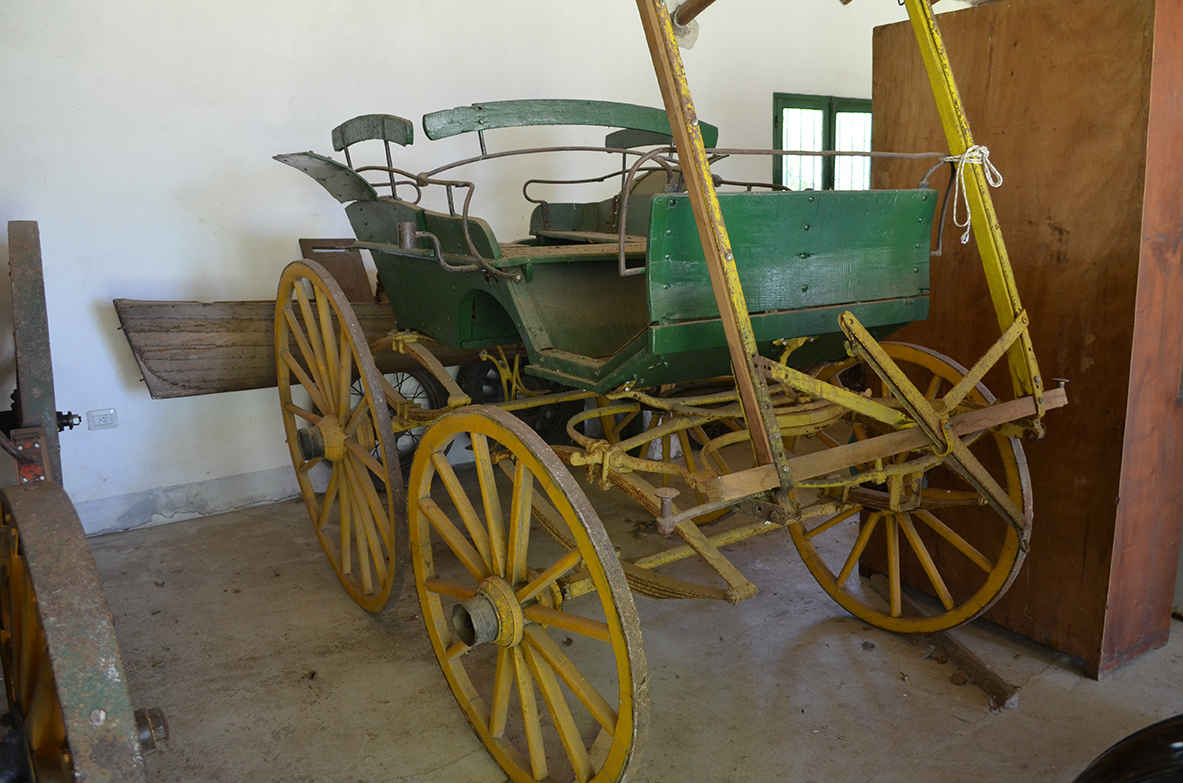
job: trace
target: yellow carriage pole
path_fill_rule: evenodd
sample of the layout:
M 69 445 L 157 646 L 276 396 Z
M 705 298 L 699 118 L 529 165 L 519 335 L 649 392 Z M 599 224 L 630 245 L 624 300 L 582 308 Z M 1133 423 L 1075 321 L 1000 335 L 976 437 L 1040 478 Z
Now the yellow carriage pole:
M 789 486 L 788 463 L 766 382 L 755 366 L 758 349 L 730 242 L 719 203 L 671 18 L 663 0 L 636 0 L 678 153 L 687 190 L 697 224 L 714 294 L 728 343 L 737 388 L 758 465 L 775 465 L 783 486 Z
M 983 166 L 963 163 L 962 173 L 973 231 L 1000 329 L 1004 332 L 1010 329 L 1023 310 Z M 955 157 L 965 155 L 975 144 L 929 0 L 904 0 L 930 82 L 951 155 Z M 1043 384 L 1029 332 L 1024 325 L 1018 340 L 1007 350 L 1015 397 L 1030 395 L 1035 399 L 1037 421 L 1044 413 Z

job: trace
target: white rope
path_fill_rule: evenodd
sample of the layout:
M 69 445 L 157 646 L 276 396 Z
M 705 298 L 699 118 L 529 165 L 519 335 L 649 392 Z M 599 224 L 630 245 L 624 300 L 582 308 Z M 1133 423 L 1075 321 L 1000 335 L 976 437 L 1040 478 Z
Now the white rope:
M 991 161 L 988 147 L 981 145 L 973 145 L 965 150 L 961 155 L 945 157 L 943 162 L 956 163 L 955 188 L 955 198 L 953 208 L 953 221 L 955 226 L 964 229 L 961 239 L 961 244 L 966 245 L 970 239 L 972 219 L 963 170 L 968 163 L 981 166 L 989 187 L 998 188 L 1003 184 L 1003 175 Z M 964 202 L 966 214 L 964 224 L 958 217 L 958 205 Z

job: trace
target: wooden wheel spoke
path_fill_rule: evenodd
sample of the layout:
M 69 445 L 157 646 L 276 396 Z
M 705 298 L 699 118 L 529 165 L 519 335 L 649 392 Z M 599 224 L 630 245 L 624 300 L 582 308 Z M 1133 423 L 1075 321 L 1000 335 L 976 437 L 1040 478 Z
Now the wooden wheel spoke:
M 323 417 L 302 407 L 296 405 L 290 402 L 285 402 L 284 409 L 293 414 L 305 420 L 314 425 L 319 424 Z
M 290 333 L 294 337 L 301 354 L 315 380 L 322 386 L 326 383 L 328 377 L 322 359 L 312 348 L 303 330 L 300 326 L 289 303 L 282 311 Z
M 831 529 L 861 511 L 862 507 L 855 507 L 835 515 L 804 534 L 806 539 L 810 539 Z
M 392 539 L 393 533 L 393 522 L 389 513 L 382 503 L 373 485 L 360 462 L 351 453 L 347 459 L 354 461 L 353 470 L 358 484 L 361 488 L 367 504 L 387 550 L 393 558 L 394 547 Z
M 346 446 L 358 460 L 385 484 L 389 484 L 389 474 L 373 455 L 364 449 L 360 444 L 350 438 L 345 443 Z
M 840 442 L 828 433 L 823 430 L 816 433 L 816 436 L 830 447 L 837 447 L 841 445 Z
M 611 734 L 615 732 L 618 718 L 617 713 L 583 675 L 545 630 L 537 626 L 528 626 L 524 633 L 524 640 L 540 654 L 602 727 Z
M 312 379 L 299 364 L 290 351 L 282 350 L 280 356 L 281 360 L 298 379 L 314 403 L 322 412 L 327 413 L 331 412 L 321 391 Z
M 471 439 L 490 545 L 490 554 L 494 572 L 503 578 L 506 574 L 505 529 L 500 498 L 496 483 L 487 439 L 485 435 L 473 432 Z
M 934 373 L 924 393 L 925 397 L 930 400 L 934 400 L 937 396 L 943 379 L 941 376 Z
M 352 546 L 351 542 L 352 522 L 350 494 L 347 489 L 338 486 L 340 524 L 340 546 L 341 568 L 343 573 L 348 574 L 352 573 Z M 339 483 L 347 482 L 343 475 Z
M 542 625 L 552 626 L 570 632 L 605 642 L 610 642 L 609 628 L 606 623 L 546 607 L 538 604 L 523 608 L 523 613 L 526 618 Z
M 866 546 L 882 514 L 877 511 L 869 517 L 862 527 L 854 545 L 836 579 L 839 589 L 845 583 Z
M 340 464 L 338 463 L 333 465 L 326 491 L 323 498 L 321 507 L 318 513 L 315 525 L 318 531 L 323 530 L 328 521 L 329 512 L 338 492 L 341 471 Z
M 504 734 L 507 722 L 510 692 L 514 676 L 511 648 L 498 647 L 493 690 L 490 711 L 489 733 L 495 737 L 500 737 Z
M 555 674 L 547 662 L 528 645 L 521 648 L 528 666 L 541 691 L 544 700 L 552 717 L 554 725 L 574 772 L 577 783 L 585 783 L 592 775 L 591 764 L 589 760 L 587 750 Z
M 425 580 L 424 585 L 427 590 L 440 595 L 445 595 L 463 601 L 473 598 L 476 594 L 476 590 L 456 582 L 434 578 Z
M 377 515 L 366 497 L 365 487 L 372 487 L 372 483 L 363 471 L 357 470 L 348 458 L 345 462 L 347 475 L 350 479 L 349 484 L 353 492 L 353 505 L 356 519 L 355 524 L 359 532 L 358 547 L 369 551 L 371 561 L 380 583 L 384 583 L 386 578 L 386 558 L 378 533 L 375 529 L 379 519 L 384 519 L 386 515 L 379 510 Z
M 565 555 L 524 586 L 517 591 L 516 596 L 519 602 L 523 604 L 532 599 L 538 594 L 581 562 L 582 557 L 577 550 L 572 550 Z
M 437 504 L 429 497 L 419 498 L 418 504 L 420 511 L 427 517 L 432 526 L 474 579 L 479 582 L 490 574 L 479 554 Z
M 342 414 L 342 419 L 344 412 L 349 410 L 349 403 L 351 392 L 353 364 L 352 359 L 352 350 L 350 345 L 348 331 L 343 328 L 340 335 L 339 356 L 340 365 L 338 374 L 337 399 L 338 406 L 336 410 Z
M 434 467 L 468 532 L 488 571 L 492 574 L 495 570 L 490 553 L 490 543 L 487 529 L 479 517 L 460 481 L 445 455 L 436 451 L 430 456 Z
M 320 331 L 314 318 L 313 311 L 302 281 L 297 281 L 293 287 L 312 349 L 321 368 L 325 379 L 328 379 L 328 369 L 322 347 Z
M 518 460 L 515 466 L 511 507 L 507 559 L 507 578 L 512 586 L 524 581 L 526 574 L 526 562 L 532 513 L 533 477 L 522 460 Z
M 335 332 L 332 315 L 327 292 L 318 291 L 315 302 L 320 321 L 321 336 L 325 354 L 326 369 L 331 373 L 339 367 L 339 358 L 337 350 L 337 341 L 334 336 Z M 331 397 L 333 390 L 331 387 L 324 390 L 326 397 Z
M 316 457 L 305 461 L 297 468 L 297 473 L 302 474 L 306 473 L 317 465 L 324 462 L 324 458 L 320 457 Z
M 520 702 L 532 773 L 535 779 L 542 780 L 548 776 L 548 769 L 533 681 L 519 646 L 511 649 Z
M 923 509 L 918 509 L 914 512 L 917 517 L 980 568 L 988 574 L 993 570 L 993 563 L 980 551 L 942 521 L 930 512 Z
M 343 429 L 346 437 L 352 437 L 363 419 L 363 415 L 369 411 L 369 395 L 363 397 L 355 408 L 351 411 L 349 416 Z
M 890 611 L 893 617 L 899 617 L 902 610 L 899 542 L 897 521 L 898 515 L 893 513 L 886 513 L 884 517 L 888 568 Z
M 939 599 L 946 610 L 951 610 L 955 604 L 949 590 L 929 552 L 914 525 L 909 514 L 898 514 L 897 519 L 900 527 L 922 566 Z

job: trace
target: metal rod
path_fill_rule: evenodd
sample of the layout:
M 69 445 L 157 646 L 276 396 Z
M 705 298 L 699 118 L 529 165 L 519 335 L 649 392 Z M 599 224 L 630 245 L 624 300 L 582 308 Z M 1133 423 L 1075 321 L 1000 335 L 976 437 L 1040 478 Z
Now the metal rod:
M 681 27 L 688 25 L 700 14 L 707 8 L 715 2 L 715 0 L 684 0 L 686 1 L 677 6 L 672 15 L 673 22 L 677 25 Z

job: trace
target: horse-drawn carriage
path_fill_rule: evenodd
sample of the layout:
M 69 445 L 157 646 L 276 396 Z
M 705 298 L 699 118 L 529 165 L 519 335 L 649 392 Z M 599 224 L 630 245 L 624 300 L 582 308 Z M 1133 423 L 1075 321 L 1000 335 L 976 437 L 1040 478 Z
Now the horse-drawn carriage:
M 878 341 L 928 313 L 930 244 L 939 197 L 934 189 L 800 192 L 743 182 L 733 189 L 709 167 L 720 157 L 754 152 L 716 147 L 718 131 L 695 116 L 669 14 L 660 0 L 637 0 L 667 108 L 584 101 L 508 101 L 460 107 L 423 116 L 428 139 L 475 133 L 480 155 L 417 174 L 396 167 L 390 146 L 413 143 L 414 125 L 393 115 L 363 115 L 337 127 L 331 138 L 346 162 L 308 152 L 276 157 L 310 175 L 345 205 L 360 246 L 371 251 L 399 329 L 369 344 L 333 276 L 311 260 L 290 263 L 280 280 L 275 317 L 279 389 L 291 457 L 321 545 L 348 593 L 365 609 L 378 612 L 399 589 L 408 559 L 432 646 L 453 691 L 484 744 L 513 780 L 620 780 L 634 757 L 647 712 L 645 664 L 633 595 L 742 601 L 757 591 L 724 549 L 755 536 L 787 532 L 822 588 L 847 610 L 873 625 L 895 631 L 933 631 L 962 623 L 984 612 L 1018 574 L 1030 535 L 1033 501 L 1020 437 L 1040 433 L 1044 411 L 1067 403 L 1062 389 L 1044 391 L 983 173 L 984 156 L 969 134 L 928 1 L 907 0 L 948 139 L 1003 334 L 971 369 L 922 346 Z M 535 202 L 528 239 L 504 243 L 471 210 L 475 184 L 443 175 L 452 169 L 496 158 L 561 151 L 619 155 L 623 165 L 595 181 L 620 176 L 620 192 L 590 204 Z M 604 146 L 487 151 L 485 131 L 539 123 L 610 127 Z M 620 489 L 644 511 L 650 548 L 639 556 L 619 554 L 588 498 Z M 415 403 L 400 380 L 379 373 L 372 354 L 395 350 L 417 362 L 428 408 Z M 484 362 L 452 375 L 423 340 L 484 351 Z M 1015 398 L 1001 403 L 980 381 L 1007 356 Z M 385 150 L 385 165 L 354 165 L 355 144 L 378 141 Z M 449 210 L 437 213 L 418 204 L 429 187 L 445 191 Z M 858 574 L 885 573 L 886 597 L 866 589 Z M 903 601 L 908 585 L 929 593 L 931 604 Z M 694 558 L 709 568 L 696 570 L 673 565 Z

